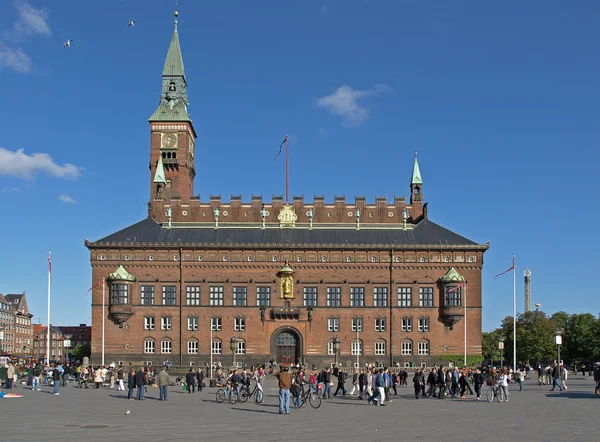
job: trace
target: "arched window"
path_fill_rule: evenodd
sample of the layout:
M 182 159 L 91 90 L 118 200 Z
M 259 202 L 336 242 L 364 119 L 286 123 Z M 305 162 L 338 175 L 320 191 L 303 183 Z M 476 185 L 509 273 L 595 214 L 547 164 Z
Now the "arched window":
M 152 338 L 146 338 L 144 341 L 144 353 L 148 354 L 152 354 L 155 353 L 155 345 L 156 347 L 155 340 Z
M 176 86 L 175 82 L 170 82 L 168 90 L 170 91 L 168 92 L 176 92 Z
M 418 331 L 421 332 L 429 332 L 429 317 L 424 316 L 424 317 L 419 318 L 418 323 Z
M 418 354 L 421 355 L 429 355 L 429 341 L 427 340 L 423 340 L 418 343 Z
M 401 354 L 404 355 L 412 355 L 412 350 L 413 344 L 411 340 L 409 339 L 405 340 L 404 340 L 401 345 Z
M 363 353 L 363 344 L 362 340 L 353 340 L 351 344 L 351 351 L 352 355 L 362 355 Z
M 236 345 L 236 354 L 241 355 L 247 354 L 246 353 L 246 344 L 245 340 L 241 339 L 238 338 Z
M 187 346 L 188 350 L 188 354 L 198 354 L 199 352 L 199 342 L 197 339 L 193 338 L 188 340 Z
M 167 338 L 166 338 L 161 341 L 161 353 L 164 354 L 171 354 L 172 352 L 172 343 L 171 339 Z
M 194 316 L 189 316 L 187 320 L 188 327 L 188 331 L 197 331 L 199 327 L 199 321 L 198 316 Z
M 386 353 L 386 341 L 382 339 L 375 341 L 375 355 L 385 355 Z
M 222 354 L 222 342 L 220 339 L 216 338 L 217 339 L 213 339 L 211 345 L 211 350 L 212 354 Z
M 402 332 L 411 332 L 413 323 L 412 317 L 408 316 L 406 316 L 402 318 L 402 322 L 401 327 Z

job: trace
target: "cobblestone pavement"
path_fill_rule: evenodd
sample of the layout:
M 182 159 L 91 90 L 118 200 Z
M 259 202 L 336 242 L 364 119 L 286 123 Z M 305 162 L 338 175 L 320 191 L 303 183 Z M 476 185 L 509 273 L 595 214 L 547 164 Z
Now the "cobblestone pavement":
M 519 393 L 517 385 L 510 385 L 511 394 L 509 403 L 476 401 L 472 395 L 463 400 L 414 399 L 411 387 L 403 387 L 387 407 L 373 407 L 355 397 L 347 396 L 324 401 L 318 411 L 311 408 L 291 409 L 291 415 L 278 415 L 276 380 L 267 379 L 265 404 L 256 404 L 250 400 L 244 404 L 215 403 L 215 389 L 206 388 L 202 393 L 189 394 L 176 387 L 170 387 L 168 402 L 159 402 L 158 388 L 149 388 L 146 401 L 127 401 L 124 394 L 113 389 L 81 389 L 70 386 L 60 389 L 60 396 L 52 396 L 48 387 L 37 393 L 19 387 L 11 391 L 24 394 L 21 399 L 0 399 L 0 426 L 3 440 L 12 441 L 85 441 L 108 440 L 147 441 L 206 440 L 249 441 L 336 440 L 358 441 L 387 440 L 463 441 L 515 440 L 532 441 L 600 441 L 598 418 L 600 410 L 600 397 L 593 394 L 593 381 L 591 377 L 571 376 L 568 392 L 550 392 L 548 386 L 538 386 L 536 380 L 526 381 L 525 391 Z

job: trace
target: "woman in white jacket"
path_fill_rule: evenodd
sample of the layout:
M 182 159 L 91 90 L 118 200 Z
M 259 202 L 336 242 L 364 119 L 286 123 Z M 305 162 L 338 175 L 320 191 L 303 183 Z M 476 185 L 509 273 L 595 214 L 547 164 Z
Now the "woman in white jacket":
M 501 387 L 505 401 L 507 402 L 509 401 L 508 382 L 509 377 L 506 369 L 504 369 L 499 379 L 499 386 Z

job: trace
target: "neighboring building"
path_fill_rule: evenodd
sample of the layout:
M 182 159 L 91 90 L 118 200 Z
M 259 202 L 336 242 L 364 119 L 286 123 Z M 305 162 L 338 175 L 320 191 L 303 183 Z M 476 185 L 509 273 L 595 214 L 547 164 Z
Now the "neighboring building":
M 255 195 L 248 203 L 233 195 L 228 203 L 213 195 L 204 203 L 194 194 L 195 160 L 201 158 L 195 148 L 196 133 L 187 109 L 187 80 L 183 65 L 176 23 L 163 70 L 160 105 L 150 119 L 150 198 L 148 218 L 97 241 L 84 243 L 90 251 L 93 284 L 92 299 L 92 362 L 100 362 L 103 341 L 106 361 L 150 362 L 157 365 L 170 360 L 174 365 L 205 364 L 212 359 L 229 365 L 234 357 L 238 363 L 297 362 L 328 364 L 336 360 L 336 348 L 343 366 L 375 361 L 404 364 L 431 365 L 447 355 L 461 355 L 465 350 L 464 331 L 467 326 L 466 352 L 470 355 L 481 355 L 481 276 L 484 254 L 489 245 L 478 244 L 431 221 L 423 197 L 423 179 L 415 156 L 408 197 L 377 198 L 374 204 L 359 196 L 350 204 L 344 196 L 336 196 L 331 204 L 321 195 L 306 203 L 303 196 L 294 196 L 291 203 L 276 195 L 270 203 Z M 223 163 L 233 160 L 224 154 Z M 106 286 L 97 283 L 106 277 Z
M 65 361 L 64 336 L 61 330 L 57 327 L 51 325 L 50 344 L 50 354 L 51 352 L 50 361 Z M 33 324 L 33 354 L 35 358 L 46 358 L 47 342 L 47 327 L 40 324 Z
M 87 345 L 91 347 L 91 327 L 81 323 L 79 326 L 58 326 L 57 328 L 61 330 L 62 334 L 65 338 L 63 342 L 64 346 L 65 356 L 68 361 L 72 360 L 69 355 L 78 344 L 83 346 Z
M 12 355 L 14 348 L 14 331 L 15 315 L 16 311 L 8 300 L 6 300 L 4 296 L 0 294 L 0 342 L 1 354 L 8 355 Z
M 25 356 L 33 355 L 33 334 L 32 319 L 33 315 L 29 311 L 25 291 L 21 294 L 9 294 L 5 295 L 5 299 L 9 302 L 15 311 L 14 318 L 14 354 Z

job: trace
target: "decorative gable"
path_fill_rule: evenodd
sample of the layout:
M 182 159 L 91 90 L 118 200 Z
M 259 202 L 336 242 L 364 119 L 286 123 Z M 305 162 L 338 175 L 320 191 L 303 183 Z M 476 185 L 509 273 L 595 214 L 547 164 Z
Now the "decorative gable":
M 441 282 L 464 282 L 465 278 L 459 274 L 457 270 L 453 267 L 451 267 L 445 275 L 441 278 L 440 279 Z
M 114 272 L 108 276 L 108 279 L 112 281 L 134 281 L 136 280 L 135 276 L 134 276 L 127 271 L 123 266 L 124 265 L 120 265 L 115 272 Z

